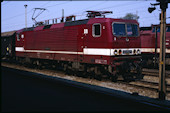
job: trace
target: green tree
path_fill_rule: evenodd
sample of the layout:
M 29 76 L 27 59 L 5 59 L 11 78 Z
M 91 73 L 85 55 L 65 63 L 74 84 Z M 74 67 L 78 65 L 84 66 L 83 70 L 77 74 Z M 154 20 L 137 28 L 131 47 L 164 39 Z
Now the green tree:
M 136 14 L 128 13 L 122 18 L 125 19 L 138 20 L 139 18 L 140 17 Z

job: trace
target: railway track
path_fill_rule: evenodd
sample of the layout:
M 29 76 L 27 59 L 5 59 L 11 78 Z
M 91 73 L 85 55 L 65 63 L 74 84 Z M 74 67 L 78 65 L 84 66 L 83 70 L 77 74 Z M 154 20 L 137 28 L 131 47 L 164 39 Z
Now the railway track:
M 88 83 L 89 85 L 89 83 L 93 85 L 98 85 L 98 84 L 101 86 L 100 84 L 104 84 L 102 83 L 108 84 L 106 83 L 110 84 L 114 84 L 112 86 L 115 84 L 125 85 L 123 86 L 127 88 L 130 87 L 131 89 L 140 89 L 141 91 L 148 90 L 149 90 L 157 93 L 158 91 L 158 81 L 156 82 L 145 80 L 145 79 L 137 81 L 125 82 L 123 80 L 119 80 L 115 83 L 112 82 L 106 79 L 101 80 L 103 81 L 98 81 L 93 79 L 87 78 L 85 78 L 74 76 L 65 75 L 64 72 L 58 72 L 62 74 L 62 77 L 69 78 L 77 77 L 76 78 L 78 79 L 70 79 L 73 80 L 78 80 L 80 82 Z M 152 77 L 154 74 L 154 77 L 158 77 L 158 71 L 147 69 L 143 69 L 142 75 L 143 74 L 145 73 L 145 75 L 150 76 Z M 166 85 L 167 89 L 166 93 L 169 95 L 170 95 L 170 84 L 168 84 Z M 59 73 L 55 71 L 54 70 L 46 69 L 45 69 L 46 72 L 47 70 L 47 73 Z M 7 65 L 17 65 L 12 67 L 14 67 L 14 68 L 20 65 L 12 64 L 14 63 L 9 64 L 9 62 Z M 42 74 L 44 70 L 39 70 Z M 138 91 L 134 91 L 132 90 L 131 93 L 136 92 Z M 92 83 L 88 81 L 90 81 L 95 81 Z M 86 79 L 82 81 L 82 80 L 79 79 Z M 23 66 L 21 66 L 19 67 L 23 68 Z M 170 72 L 166 73 L 169 74 L 169 73 Z M 125 90 L 127 89 L 122 89 Z M 25 66 L 24 68 L 26 68 Z M 29 69 L 31 69 L 30 67 Z M 32 69 L 33 71 L 33 68 Z M 150 73 L 152 74 L 149 74 Z
M 142 71 L 143 76 L 144 75 L 147 75 L 152 76 L 159 77 L 159 70 L 153 69 L 148 69 L 144 68 Z M 168 78 L 170 78 L 170 71 L 169 70 L 165 72 L 167 73 L 164 75 Z
M 140 81 L 136 81 L 127 83 L 125 82 L 120 82 L 129 86 L 132 86 L 138 88 L 147 89 L 155 91 L 159 92 L 158 91 L 158 83 L 154 82 L 146 81 L 142 80 Z M 167 84 L 166 87 L 167 88 L 166 93 L 170 93 L 170 84 Z

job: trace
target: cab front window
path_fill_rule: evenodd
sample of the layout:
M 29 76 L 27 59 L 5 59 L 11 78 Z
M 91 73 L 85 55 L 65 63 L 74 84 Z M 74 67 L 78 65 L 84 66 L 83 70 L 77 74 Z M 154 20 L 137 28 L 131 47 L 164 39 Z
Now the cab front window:
M 118 36 L 122 36 L 135 37 L 139 35 L 138 26 L 137 24 L 123 23 L 113 23 L 112 26 L 113 31 L 113 35 Z
M 123 23 L 114 23 L 113 26 L 113 34 L 116 36 L 125 36 L 126 34 L 125 24 Z
M 138 36 L 138 26 L 134 24 L 127 24 L 127 36 Z

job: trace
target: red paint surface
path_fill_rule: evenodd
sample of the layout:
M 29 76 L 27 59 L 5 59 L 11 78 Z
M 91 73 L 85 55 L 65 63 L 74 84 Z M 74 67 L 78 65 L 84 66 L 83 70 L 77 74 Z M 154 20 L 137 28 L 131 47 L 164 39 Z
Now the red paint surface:
M 156 38 L 155 32 L 152 32 L 154 26 L 155 26 L 157 25 L 153 25 L 152 28 L 152 30 L 142 31 L 141 32 L 141 37 L 140 35 L 141 41 L 141 48 L 155 48 L 155 44 Z M 165 43 L 169 43 L 169 45 L 166 45 L 166 48 L 169 49 L 170 49 L 170 36 L 170 32 L 166 32 L 166 38 L 167 42 L 166 40 Z M 157 47 L 160 48 L 160 32 L 157 32 Z M 167 24 L 167 26 L 170 26 L 170 24 Z
M 83 48 L 107 48 L 111 49 L 118 48 L 140 48 L 140 38 L 138 37 L 128 37 L 129 38 L 129 42 L 125 41 L 127 37 L 120 37 L 113 36 L 112 29 L 112 22 L 121 22 L 134 23 L 138 24 L 137 21 L 133 20 L 111 19 L 112 18 L 93 18 L 89 20 L 87 24 L 71 26 L 64 26 L 64 23 L 55 24 L 50 27 L 52 28 L 47 29 L 43 29 L 42 30 L 43 26 L 39 26 L 35 28 L 34 27 L 34 31 L 25 31 L 20 33 L 20 34 L 24 34 L 24 38 L 20 41 L 16 41 L 16 47 L 24 47 L 25 50 L 37 50 L 58 51 L 62 51 L 79 52 L 83 52 Z M 72 61 L 77 61 L 87 63 L 94 63 L 95 59 L 101 59 L 101 61 L 107 60 L 108 65 L 112 63 L 114 59 L 111 59 L 113 58 L 109 56 L 97 55 L 92 55 L 66 54 L 44 53 L 32 53 L 16 52 L 17 57 L 18 56 L 26 56 L 34 58 L 51 59 L 59 60 Z M 92 25 L 95 23 L 101 23 L 102 33 L 100 37 L 93 37 L 92 34 Z M 84 34 L 84 29 L 88 29 L 88 34 Z M 118 40 L 114 41 L 114 39 L 115 38 Z M 105 29 L 102 29 L 104 25 Z

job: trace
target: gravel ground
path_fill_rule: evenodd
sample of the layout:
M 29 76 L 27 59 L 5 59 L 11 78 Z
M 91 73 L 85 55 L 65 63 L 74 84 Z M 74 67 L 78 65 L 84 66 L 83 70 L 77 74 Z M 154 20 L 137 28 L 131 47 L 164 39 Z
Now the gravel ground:
M 158 96 L 158 92 L 154 91 L 148 89 L 136 88 L 132 86 L 127 85 L 122 83 L 115 83 L 108 80 L 100 81 L 98 81 L 94 79 L 78 77 L 77 76 L 69 75 L 64 74 L 64 72 L 51 70 L 43 69 L 43 70 L 27 68 L 27 67 L 17 65 L 6 63 L 5 64 L 4 62 L 0 64 L 3 66 L 4 66 L 17 69 L 33 72 L 44 74 L 50 76 L 58 77 L 67 79 L 71 80 L 85 83 L 89 84 L 96 85 L 109 88 L 118 90 L 130 93 L 137 92 L 139 95 L 146 96 L 153 98 L 157 98 Z M 146 76 L 145 75 L 144 80 L 145 80 L 149 81 L 158 82 L 158 77 Z M 167 93 L 166 100 L 170 100 L 170 92 L 168 95 Z M 167 83 L 170 84 L 170 79 L 166 79 Z

